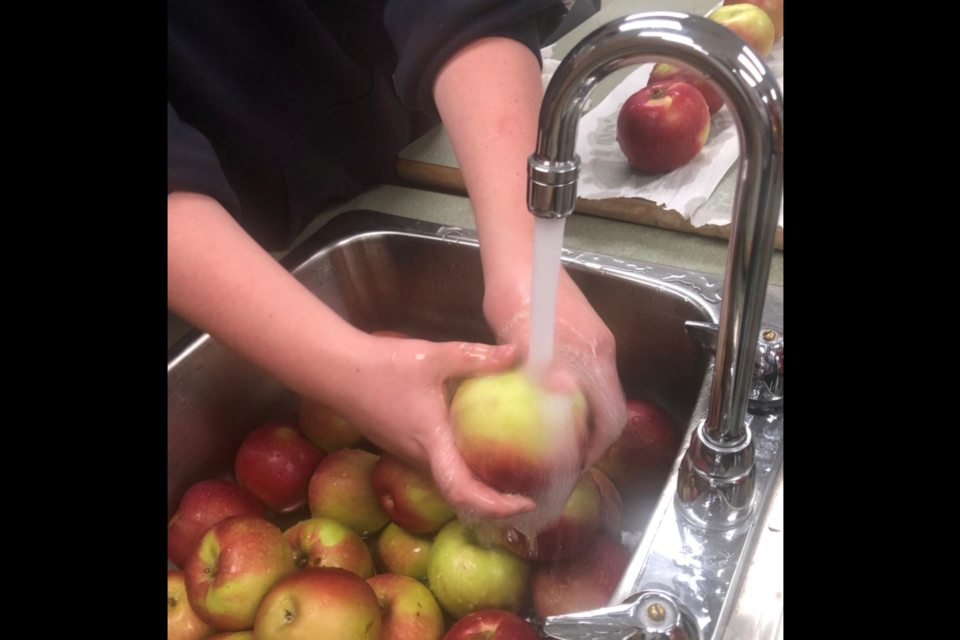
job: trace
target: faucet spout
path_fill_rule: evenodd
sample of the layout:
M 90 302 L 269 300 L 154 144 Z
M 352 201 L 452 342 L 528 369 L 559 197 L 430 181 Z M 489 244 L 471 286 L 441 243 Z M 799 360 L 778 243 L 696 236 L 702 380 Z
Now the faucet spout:
M 774 244 L 782 189 L 783 129 L 783 100 L 778 83 L 763 61 L 726 27 L 705 18 L 669 11 L 629 15 L 599 28 L 580 42 L 560 64 L 546 91 L 540 116 L 537 149 L 528 159 L 528 209 L 536 216 L 552 218 L 568 216 L 575 208 L 580 162 L 575 150 L 579 120 L 587 97 L 602 79 L 619 68 L 640 63 L 663 62 L 706 74 L 723 96 L 736 122 L 740 144 L 739 174 L 729 246 L 716 351 L 715 370 L 707 416 L 702 428 L 703 439 L 725 449 L 743 445 L 750 439 L 745 419 L 762 310 Z

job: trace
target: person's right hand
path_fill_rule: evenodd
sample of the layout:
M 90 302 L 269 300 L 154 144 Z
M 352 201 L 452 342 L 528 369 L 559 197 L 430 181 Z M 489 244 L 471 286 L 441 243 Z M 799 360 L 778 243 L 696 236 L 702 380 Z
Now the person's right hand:
M 440 490 L 458 515 L 504 518 L 533 510 L 536 505 L 527 497 L 500 493 L 478 480 L 469 469 L 455 446 L 449 411 L 448 381 L 503 372 L 509 368 L 516 358 L 517 350 L 513 345 L 493 346 L 461 342 L 436 343 L 421 340 L 371 337 L 353 369 L 343 375 L 334 407 L 372 442 L 383 449 L 431 471 Z

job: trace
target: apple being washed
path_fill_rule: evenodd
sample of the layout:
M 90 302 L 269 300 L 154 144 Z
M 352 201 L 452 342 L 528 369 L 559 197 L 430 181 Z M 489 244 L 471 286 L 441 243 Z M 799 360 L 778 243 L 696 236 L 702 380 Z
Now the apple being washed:
M 293 553 L 282 533 L 275 525 L 263 519 L 245 516 L 232 516 L 214 525 L 204 536 L 187 561 L 185 571 L 187 594 L 191 607 L 201 619 L 217 629 L 227 631 L 239 631 L 252 628 L 259 607 L 265 596 L 275 584 L 295 570 Z
M 619 490 L 626 495 L 634 496 L 644 493 L 659 492 L 678 452 L 680 444 L 680 431 L 670 416 L 655 403 L 644 400 L 627 400 L 628 420 L 619 439 L 604 454 L 595 466 L 610 478 Z
M 444 621 L 442 612 L 432 593 L 421 583 L 409 577 L 396 574 L 381 574 L 368 579 L 368 583 L 373 589 L 379 601 L 381 612 L 381 633 L 380 640 L 440 640 L 444 633 Z
M 709 14 L 707 18 L 727 27 L 743 40 L 758 56 L 762 60 L 766 60 L 772 49 L 775 38 L 775 30 L 774 25 L 769 16 L 761 9 L 753 4 L 739 3 L 731 5 L 719 7 Z
M 536 611 L 541 618 L 591 610 L 606 607 L 631 558 L 629 550 L 621 544 L 605 536 L 597 536 L 596 542 L 585 555 L 553 563 L 538 565 L 532 580 L 533 596 Z
M 765 12 L 772 22 L 774 29 L 774 43 L 778 42 L 783 36 L 783 10 L 784 0 L 724 0 L 724 6 L 743 4 L 748 4 L 756 6 Z
M 369 452 L 353 449 L 344 449 L 329 455 L 318 465 L 309 483 L 309 503 L 311 514 L 315 517 L 331 518 L 349 527 L 363 537 L 381 530 L 389 521 L 389 517 L 381 506 L 373 487 L 372 478 L 379 456 Z
M 380 534 L 374 544 L 374 557 L 378 570 L 384 573 L 393 573 L 405 575 L 418 580 L 426 579 L 428 562 L 433 546 L 433 536 L 413 534 L 404 530 L 394 523 L 390 523 Z
M 467 380 L 459 386 L 450 405 L 456 444 L 467 465 L 483 482 L 500 491 L 534 495 L 547 489 L 560 478 L 576 474 L 582 462 L 573 452 L 582 452 L 587 436 L 587 408 L 584 396 L 578 391 L 569 397 L 544 392 L 521 371 L 509 372 Z
M 212 636 L 208 640 L 254 640 L 253 632 L 250 630 L 248 631 L 243 631 L 223 633 Z
M 457 619 L 477 611 L 492 608 L 501 609 L 515 613 L 520 610 L 529 589 L 530 563 L 503 549 L 481 547 L 458 520 L 453 520 L 440 531 L 435 540 L 428 566 L 428 579 L 430 588 L 443 609 Z
M 454 517 L 451 507 L 447 504 L 429 472 L 418 468 L 392 454 L 384 453 L 376 464 L 372 478 L 372 483 L 382 507 L 392 521 L 407 531 L 422 534 L 435 532 Z
M 270 590 L 257 613 L 254 628 L 254 637 L 258 640 L 379 640 L 381 631 L 381 613 L 377 596 L 369 584 L 354 573 L 336 568 L 308 568 L 287 577 Z
M 710 113 L 703 96 L 691 85 L 681 82 L 663 82 L 651 85 L 630 96 L 622 107 L 617 120 L 617 142 L 631 165 L 643 172 L 650 173 L 663 173 L 680 167 L 694 159 L 705 144 L 710 130 Z
M 187 596 L 183 571 L 168 571 L 168 640 L 204 640 L 215 634 L 216 630 L 199 618 L 189 605 Z
M 183 568 L 189 555 L 208 529 L 228 516 L 241 515 L 265 517 L 267 512 L 257 499 L 248 491 L 236 483 L 223 480 L 208 480 L 199 482 L 188 489 L 181 498 L 178 509 L 168 524 L 168 558 L 179 568 Z
M 451 627 L 442 640 L 540 640 L 540 636 L 531 625 L 517 615 L 503 610 L 490 609 L 473 613 L 463 618 Z
M 336 521 L 326 518 L 314 518 L 298 523 L 286 532 L 285 536 L 294 552 L 294 560 L 297 567 L 335 567 L 350 571 L 365 579 L 373 576 L 373 564 L 369 549 L 362 539 L 352 530 Z
M 324 456 L 322 452 L 301 436 L 298 430 L 286 423 L 271 423 L 258 428 L 249 435 L 240 446 L 235 459 L 235 472 L 238 482 L 249 490 L 273 513 L 282 514 L 300 509 L 307 504 L 307 488 L 311 475 Z

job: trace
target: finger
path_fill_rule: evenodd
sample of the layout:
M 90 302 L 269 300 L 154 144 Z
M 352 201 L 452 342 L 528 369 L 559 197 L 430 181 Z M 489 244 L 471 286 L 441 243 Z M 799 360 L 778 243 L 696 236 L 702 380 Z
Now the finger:
M 550 392 L 567 396 L 571 395 L 578 390 L 578 385 L 577 380 L 574 374 L 567 370 L 559 368 L 552 368 L 544 378 L 543 383 L 544 388 Z
M 532 511 L 537 507 L 532 500 L 523 496 L 500 493 L 476 479 L 453 444 L 452 436 L 439 438 L 431 452 L 430 467 L 438 487 L 458 515 L 469 515 L 501 519 Z
M 499 373 L 508 369 L 513 363 L 517 355 L 517 349 L 515 345 L 505 345 L 493 346 L 474 343 L 460 342 L 462 343 L 447 343 L 444 347 L 447 351 L 448 358 L 445 364 L 447 368 L 445 372 L 447 377 L 472 377 Z

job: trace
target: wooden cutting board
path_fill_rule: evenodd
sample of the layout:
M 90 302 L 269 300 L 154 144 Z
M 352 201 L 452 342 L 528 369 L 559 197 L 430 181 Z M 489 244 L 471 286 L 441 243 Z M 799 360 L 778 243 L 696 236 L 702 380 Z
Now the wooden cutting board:
M 575 211 L 579 213 L 699 235 L 729 240 L 730 226 L 704 225 L 697 228 L 677 211 L 664 208 L 649 200 L 630 198 L 614 198 L 599 200 L 591 200 L 578 198 Z M 397 176 L 412 182 L 468 194 L 460 169 L 401 158 L 397 159 Z M 779 226 L 776 231 L 775 247 L 783 251 L 783 229 Z

